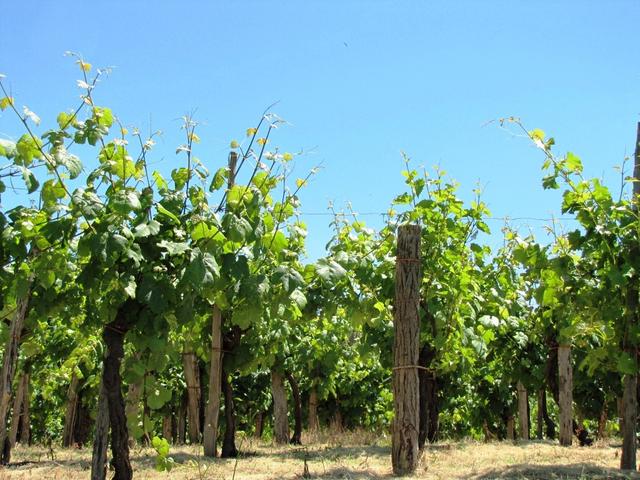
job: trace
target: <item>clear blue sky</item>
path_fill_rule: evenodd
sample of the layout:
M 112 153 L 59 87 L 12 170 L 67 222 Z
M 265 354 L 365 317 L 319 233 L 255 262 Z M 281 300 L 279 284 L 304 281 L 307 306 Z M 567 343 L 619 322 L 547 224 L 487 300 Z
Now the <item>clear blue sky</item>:
M 279 101 L 273 111 L 292 124 L 277 131 L 273 141 L 284 150 L 310 152 L 298 159 L 296 171 L 300 175 L 318 163 L 324 168 L 302 194 L 303 212 L 325 212 L 330 199 L 341 209 L 348 200 L 358 212 L 385 212 L 393 196 L 403 191 L 401 150 L 411 156 L 416 166 L 438 164 L 460 182 L 461 195 L 467 199 L 477 182 L 484 186 L 484 197 L 494 216 L 547 217 L 558 213 L 559 195 L 541 190 L 541 154 L 525 140 L 486 122 L 505 116 L 519 116 L 529 128 L 539 127 L 557 139 L 557 152 L 573 151 L 582 158 L 589 176 L 603 176 L 610 186 L 618 182 L 613 167 L 633 152 L 636 124 L 640 118 L 640 4 L 637 0 L 524 2 L 520 1 L 211 1 L 130 1 L 84 2 L 23 0 L 4 3 L 0 23 L 0 68 L 20 106 L 27 105 L 50 124 L 57 113 L 77 104 L 77 66 L 62 54 L 69 49 L 80 53 L 95 66 L 115 66 L 96 92 L 97 103 L 111 107 L 125 124 L 165 131 L 153 155 L 154 168 L 167 172 L 183 160 L 173 152 L 181 141 L 178 117 L 193 110 L 202 124 L 197 154 L 212 170 L 225 163 L 228 144 L 256 122 L 266 105 Z M 309 256 L 320 256 L 329 237 L 328 216 L 305 216 L 309 229 Z M 14 118 L 6 112 L 0 115 L 0 135 L 13 138 L 20 133 Z M 362 218 L 374 227 L 381 224 L 380 215 L 367 215 Z M 490 225 L 499 236 L 501 222 L 494 221 Z M 514 221 L 519 225 L 541 225 L 535 221 Z

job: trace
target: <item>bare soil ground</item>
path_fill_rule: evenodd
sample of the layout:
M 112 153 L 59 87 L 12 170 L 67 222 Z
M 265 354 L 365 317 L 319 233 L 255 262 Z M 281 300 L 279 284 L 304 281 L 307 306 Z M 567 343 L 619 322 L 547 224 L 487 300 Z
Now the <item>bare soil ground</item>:
M 236 460 L 209 459 L 203 458 L 201 447 L 182 446 L 171 448 L 171 455 L 175 461 L 175 468 L 169 473 L 155 471 L 155 451 L 147 448 L 133 448 L 132 459 L 136 479 L 217 480 L 245 479 L 252 480 L 313 478 L 318 479 L 392 479 L 389 440 L 368 434 L 345 433 L 340 435 L 321 435 L 305 438 L 307 447 L 278 447 L 252 439 L 242 439 L 237 442 L 243 455 Z M 537 480 L 546 479 L 640 479 L 640 473 L 618 471 L 620 451 L 620 444 L 614 440 L 582 448 L 577 446 L 565 448 L 548 441 L 478 443 L 470 441 L 456 442 L 444 442 L 428 447 L 423 454 L 420 466 L 414 478 L 427 479 L 457 479 L 478 480 L 501 479 Z M 14 452 L 12 465 L 0 469 L 0 479 L 43 479 L 72 480 L 89 479 L 91 449 L 71 449 L 18 446 Z

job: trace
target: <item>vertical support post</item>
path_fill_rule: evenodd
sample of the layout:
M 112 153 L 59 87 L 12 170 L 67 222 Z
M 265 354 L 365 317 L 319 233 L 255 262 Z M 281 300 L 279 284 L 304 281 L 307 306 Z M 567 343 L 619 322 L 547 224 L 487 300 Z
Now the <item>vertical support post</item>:
M 419 382 L 417 369 L 419 354 L 419 306 L 421 279 L 420 270 L 420 246 L 421 230 L 418 225 L 403 225 L 398 228 L 395 286 L 394 323 L 394 340 L 393 349 L 394 361 L 393 376 L 394 418 L 392 428 L 392 466 L 395 475 L 406 475 L 414 473 L 418 465 L 419 404 Z
M 626 326 L 623 341 L 623 348 L 633 361 L 634 373 L 624 375 L 623 412 L 623 445 L 621 459 L 621 469 L 636 470 L 637 466 L 636 457 L 637 441 L 636 432 L 637 410 L 637 392 L 638 348 L 635 339 L 631 339 L 632 331 L 638 326 L 638 314 L 640 282 L 637 272 L 629 281 L 627 286 L 626 305 Z M 640 121 L 637 127 L 637 133 L 634 160 L 634 176 L 632 204 L 634 211 L 638 211 L 640 188 Z M 632 265 L 637 265 L 640 260 L 640 239 L 636 238 L 629 251 L 629 258 Z
M 209 377 L 209 391 L 207 403 L 205 410 L 205 423 L 203 431 L 204 456 L 215 457 L 217 454 L 217 445 L 219 417 L 222 389 L 223 360 L 222 343 L 222 312 L 218 306 L 214 305 L 212 309 L 211 354 L 211 359 Z M 234 186 L 237 166 L 238 157 L 237 153 L 233 151 L 229 153 L 228 162 L 228 167 L 229 173 L 227 186 L 229 191 Z
M 271 371 L 271 381 L 273 402 L 274 420 L 274 435 L 276 443 L 280 445 L 289 443 L 289 431 L 288 414 L 287 395 L 284 382 L 284 376 L 280 374 L 277 370 L 273 369 Z
M 200 401 L 201 391 L 200 378 L 197 355 L 193 352 L 184 352 L 182 356 L 185 376 L 185 380 L 187 387 L 187 399 L 188 437 L 191 444 L 196 444 L 200 442 Z
M 63 432 L 63 447 L 69 447 L 73 446 L 74 440 L 74 430 L 76 422 L 77 411 L 79 379 L 74 369 L 71 380 L 67 393 L 67 404 Z
M 108 444 L 109 422 L 109 417 L 107 393 L 104 385 L 104 381 L 101 381 L 97 407 L 97 411 L 91 470 L 91 480 L 105 480 L 107 472 L 107 454 Z
M 573 430 L 572 405 L 573 401 L 572 394 L 572 378 L 571 349 L 571 345 L 558 345 L 558 352 L 559 391 L 559 405 L 560 431 L 559 440 L 561 446 L 569 446 L 572 444 Z
M 528 394 L 526 389 L 520 380 L 517 383 L 518 406 L 519 428 L 520 426 L 519 438 L 525 440 L 529 440 L 529 429 L 528 406 Z
M 213 305 L 212 324 L 211 359 L 209 381 L 209 389 L 204 430 L 203 435 L 204 451 L 204 455 L 210 457 L 215 457 L 217 452 L 217 437 L 221 396 L 222 374 L 222 313 L 218 305 Z

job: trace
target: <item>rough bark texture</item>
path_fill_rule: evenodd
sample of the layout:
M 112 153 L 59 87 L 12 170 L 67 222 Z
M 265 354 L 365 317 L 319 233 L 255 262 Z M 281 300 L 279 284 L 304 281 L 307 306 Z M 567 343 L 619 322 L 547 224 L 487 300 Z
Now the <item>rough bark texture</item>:
M 302 433 L 302 402 L 299 387 L 297 382 L 291 373 L 287 372 L 286 376 L 290 386 L 294 403 L 294 432 L 290 440 L 290 444 L 301 445 L 302 443 L 301 437 Z
M 317 390 L 314 384 L 311 389 L 309 394 L 308 411 L 308 427 L 309 431 L 315 432 L 319 429 L 318 406 L 318 399 Z
M 14 399 L 12 410 L 11 430 L 9 436 L 9 441 L 11 448 L 15 447 L 17 440 L 19 430 L 23 417 L 23 409 L 25 394 L 25 380 L 28 374 L 23 371 L 18 381 L 18 385 Z
M 9 334 L 3 356 L 2 370 L 0 374 L 0 447 L 2 451 L 0 458 L 0 464 L 6 465 L 10 462 L 11 448 L 8 439 L 8 412 L 12 394 L 12 386 L 16 370 L 19 353 L 19 347 L 20 339 L 24 326 L 25 319 L 28 313 L 31 294 L 30 286 L 24 298 L 17 301 L 16 310 L 15 314 L 9 328 Z
M 114 468 L 114 475 L 113 480 L 130 480 L 133 474 L 129 456 L 128 433 L 124 400 L 122 393 L 122 380 L 120 372 L 121 362 L 124 355 L 124 337 L 131 325 L 129 319 L 137 314 L 138 307 L 132 302 L 127 302 L 120 307 L 113 322 L 106 325 L 103 331 L 103 339 L 107 348 L 107 355 L 104 362 L 103 373 L 103 382 L 107 398 L 108 406 L 111 437 L 112 464 Z
M 64 447 L 68 447 L 73 446 L 75 425 L 77 416 L 79 379 L 75 372 L 73 372 L 70 384 L 67 391 L 67 402 L 64 421 L 63 436 L 62 443 Z
M 287 395 L 284 383 L 284 376 L 274 370 L 271 370 L 271 381 L 273 402 L 274 420 L 274 436 L 276 444 L 287 444 L 289 441 L 289 431 L 288 414 Z
M 437 397 L 437 380 L 435 370 L 425 370 L 430 368 L 436 352 L 430 345 L 423 345 L 420 350 L 419 359 L 419 365 L 423 368 L 418 371 L 419 381 L 419 410 L 420 424 L 418 442 L 420 451 L 424 448 L 426 441 L 432 443 L 437 440 L 439 411 Z
M 238 456 L 238 451 L 235 445 L 236 420 L 235 415 L 235 408 L 233 398 L 233 391 L 232 386 L 228 378 L 228 374 L 223 369 L 222 382 L 222 386 L 225 402 L 225 423 L 226 421 L 225 431 L 221 453 L 221 458 L 234 458 Z
M 628 282 L 626 296 L 626 325 L 622 348 L 633 359 L 634 373 L 624 375 L 623 407 L 624 416 L 623 427 L 623 443 L 621 461 L 621 469 L 636 470 L 636 458 L 637 438 L 636 434 L 637 410 L 637 388 L 638 346 L 631 333 L 638 326 L 640 283 L 637 272 Z M 633 208 L 637 213 L 639 209 L 640 181 L 640 121 L 637 126 L 637 133 L 635 150 L 634 177 L 637 181 L 633 182 Z M 637 265 L 640 260 L 640 246 L 637 238 L 630 248 L 629 255 L 629 262 L 633 265 Z
M 519 429 L 519 439 L 529 440 L 529 423 L 528 400 L 528 395 L 527 391 L 521 381 L 518 381 L 517 385 L 518 405 Z
M 216 447 L 221 396 L 222 353 L 222 315 L 220 309 L 214 305 L 212 318 L 211 359 L 210 365 L 208 395 L 208 400 L 206 408 L 205 423 L 203 434 L 204 455 L 210 457 L 215 457 L 217 453 Z
M 188 431 L 188 437 L 191 444 L 195 444 L 200 442 L 200 398 L 201 394 L 200 377 L 197 356 L 192 352 L 185 352 L 183 355 L 183 364 L 187 389 L 188 402 L 187 405 Z
M 91 480 L 106 480 L 107 464 L 108 434 L 109 426 L 109 415 L 107 394 L 102 382 L 98 399 L 93 449 L 91 471 Z
M 571 347 L 567 345 L 558 345 L 558 352 L 559 403 L 560 435 L 559 437 L 560 445 L 569 446 L 572 444 L 573 429 L 572 413 L 572 405 L 573 401 L 572 392 L 573 387 L 572 382 Z
M 420 227 L 416 225 L 404 225 L 399 227 L 396 263 L 394 317 L 394 342 L 393 346 L 394 362 L 393 376 L 394 416 L 392 428 L 392 463 L 394 475 L 407 475 L 415 472 L 419 458 L 418 440 L 419 428 L 419 383 L 418 374 L 419 340 L 420 264 Z

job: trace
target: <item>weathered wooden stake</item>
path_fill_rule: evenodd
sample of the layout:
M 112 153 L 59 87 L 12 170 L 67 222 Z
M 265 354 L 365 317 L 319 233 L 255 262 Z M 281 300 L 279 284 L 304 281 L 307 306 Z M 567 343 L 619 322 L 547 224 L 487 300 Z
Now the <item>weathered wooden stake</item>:
M 67 393 L 67 403 L 64 421 L 63 436 L 63 447 L 69 447 L 73 445 L 74 439 L 74 429 L 76 422 L 78 398 L 78 393 L 79 379 L 74 370 Z
M 570 446 L 572 443 L 573 431 L 572 402 L 573 404 L 572 390 L 573 386 L 572 382 L 571 345 L 558 345 L 558 352 L 559 406 L 560 433 L 559 438 L 561 446 Z
M 529 440 L 529 429 L 528 406 L 528 395 L 527 391 L 521 381 L 517 381 L 518 407 L 519 427 L 520 429 L 519 434 L 519 438 L 525 440 Z
M 209 390 L 207 402 L 205 409 L 205 423 L 203 431 L 203 437 L 204 455 L 210 457 L 215 457 L 217 454 L 217 446 L 219 415 L 221 402 L 222 388 L 223 355 L 222 348 L 222 312 L 218 306 L 214 305 L 212 309 L 211 354 L 211 358 L 209 374 Z M 228 157 L 228 168 L 229 174 L 227 187 L 229 192 L 234 185 L 237 167 L 238 153 L 231 151 Z
M 12 387 L 18 361 L 20 340 L 25 320 L 28 314 L 31 295 L 31 287 L 30 285 L 24 298 L 18 300 L 14 317 L 9 327 L 9 334 L 7 339 L 2 361 L 2 368 L 0 372 L 0 449 L 3 453 L 0 457 L 0 464 L 8 464 L 10 460 L 10 455 L 11 451 L 10 444 L 4 445 L 8 440 L 8 420 L 9 406 L 12 395 Z
M 200 442 L 200 398 L 201 394 L 200 373 L 196 354 L 192 352 L 185 352 L 183 355 L 183 364 L 185 376 L 185 380 L 187 387 L 187 394 L 188 402 L 187 406 L 188 428 L 188 436 L 191 444 L 196 444 Z
M 203 435 L 204 455 L 210 457 L 215 457 L 217 453 L 217 447 L 218 426 L 221 397 L 222 373 L 222 313 L 219 307 L 214 304 L 212 312 L 212 326 L 211 357 L 209 379 L 209 384 L 208 401 L 206 406 L 205 423 Z
M 289 434 L 288 413 L 287 396 L 284 381 L 284 376 L 275 370 L 271 370 L 272 395 L 273 399 L 274 421 L 274 436 L 277 444 L 287 444 L 289 441 Z
M 393 347 L 394 361 L 393 375 L 394 417 L 392 428 L 392 466 L 395 475 L 407 475 L 415 472 L 419 458 L 418 440 L 419 428 L 419 383 L 418 374 L 419 340 L 419 306 L 421 281 L 420 268 L 420 248 L 421 228 L 416 225 L 402 225 L 398 230 L 395 284 L 394 324 L 394 343 Z
M 633 374 L 625 374 L 624 379 L 623 408 L 623 445 L 621 459 L 621 469 L 636 471 L 637 465 L 636 460 L 637 438 L 636 434 L 637 408 L 637 363 L 638 346 L 634 339 L 630 339 L 632 332 L 638 326 L 638 316 L 640 281 L 636 275 L 629 280 L 627 288 L 626 329 L 622 347 L 632 360 L 635 370 Z M 640 188 L 640 143 L 640 121 L 637 127 L 637 135 L 636 139 L 634 169 L 633 197 L 632 201 L 634 210 L 638 211 Z M 632 265 L 636 265 L 640 259 L 640 240 L 636 239 L 629 252 L 630 261 Z
M 316 431 L 319 429 L 318 406 L 318 399 L 317 390 L 315 384 L 311 388 L 309 395 L 308 410 L 308 431 Z
M 30 367 L 25 369 L 25 373 L 23 379 L 25 386 L 23 400 L 23 404 L 21 428 L 20 437 L 19 441 L 24 446 L 30 445 L 31 441 L 30 431 Z
M 109 422 L 108 400 L 103 381 L 101 383 L 100 390 L 98 399 L 94 441 L 93 446 L 93 451 L 91 469 L 91 480 L 105 480 L 107 471 L 107 454 L 108 444 Z
M 9 436 L 9 441 L 11 448 L 14 448 L 17 441 L 18 431 L 21 422 L 23 418 L 23 408 L 25 397 L 26 386 L 25 381 L 28 377 L 28 372 L 23 371 L 18 381 L 18 386 L 14 398 L 14 402 L 12 410 L 12 415 L 11 428 Z

